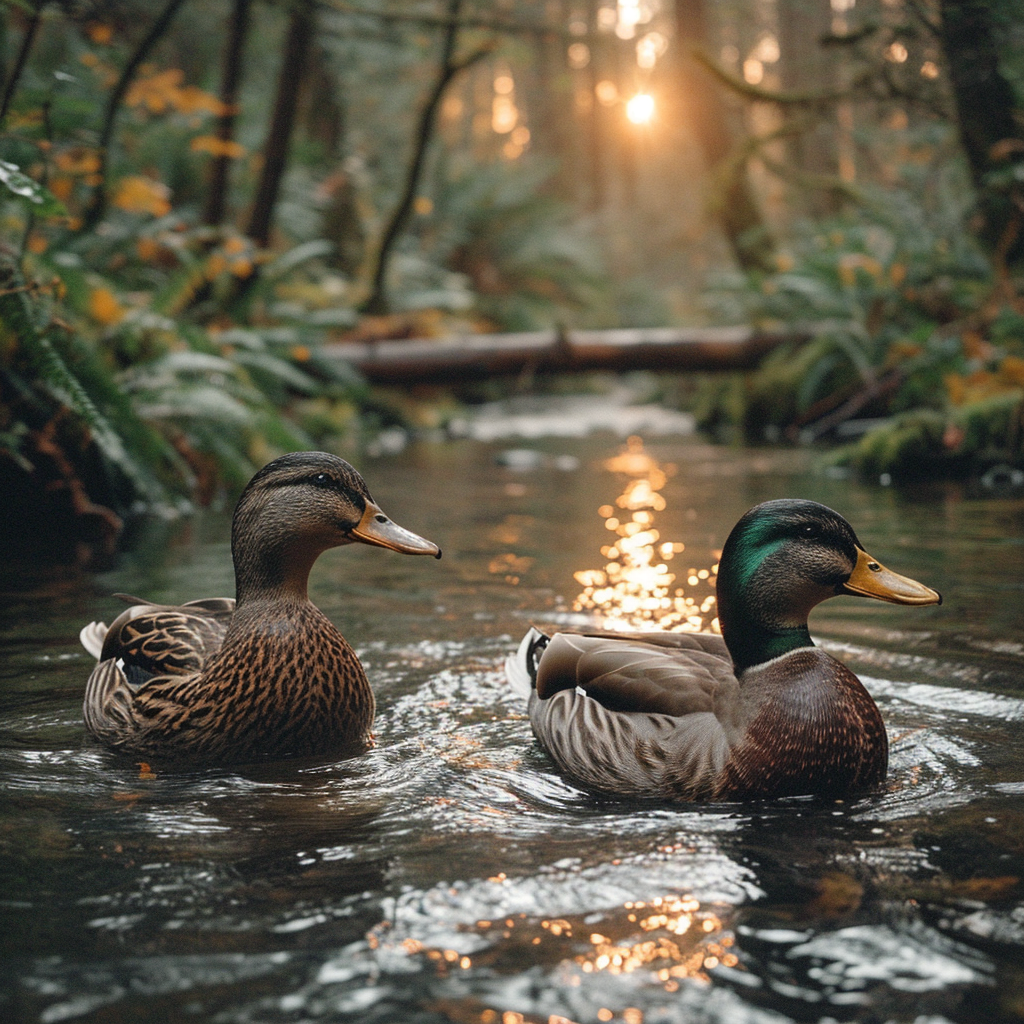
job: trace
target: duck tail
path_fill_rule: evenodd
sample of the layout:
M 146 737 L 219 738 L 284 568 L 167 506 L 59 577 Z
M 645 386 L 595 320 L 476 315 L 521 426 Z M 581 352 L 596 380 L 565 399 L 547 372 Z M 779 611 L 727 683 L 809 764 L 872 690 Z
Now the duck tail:
M 108 628 L 105 623 L 94 621 L 83 627 L 80 632 L 79 637 L 81 644 L 90 655 L 99 660 L 101 656 L 103 644 Z
M 515 691 L 526 699 L 536 688 L 537 667 L 541 656 L 551 638 L 532 625 L 525 635 L 516 652 L 506 658 L 505 667 L 507 680 Z

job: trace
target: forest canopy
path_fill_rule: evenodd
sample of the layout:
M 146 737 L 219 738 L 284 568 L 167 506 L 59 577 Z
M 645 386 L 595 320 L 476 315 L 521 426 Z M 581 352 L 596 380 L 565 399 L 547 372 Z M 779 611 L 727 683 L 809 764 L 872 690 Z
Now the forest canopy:
M 955 472 L 965 467 L 1024 469 L 1024 300 L 1019 286 L 1024 237 L 1024 13 L 1016 0 L 512 0 L 351 0 L 3 0 L 0 18 L 0 479 L 14 511 L 74 545 L 83 538 L 110 545 L 133 507 L 181 508 L 241 483 L 269 456 L 294 447 L 340 447 L 403 417 L 401 404 L 369 387 L 342 357 L 345 340 L 526 329 L 707 324 L 814 325 L 810 338 L 777 351 L 757 373 L 709 380 L 694 399 L 708 428 L 733 427 L 755 440 L 832 438 L 849 421 L 886 421 L 843 455 L 871 473 Z

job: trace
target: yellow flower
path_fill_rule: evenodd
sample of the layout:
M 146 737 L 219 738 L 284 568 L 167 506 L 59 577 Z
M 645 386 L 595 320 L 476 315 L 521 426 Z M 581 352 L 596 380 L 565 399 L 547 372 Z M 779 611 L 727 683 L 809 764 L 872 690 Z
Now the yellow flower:
M 1011 384 L 1019 386 L 1024 386 L 1024 361 L 1021 357 L 1009 355 L 1004 358 L 999 368 L 1000 375 Z
M 106 45 L 110 43 L 113 37 L 113 27 L 107 24 L 93 22 L 88 25 L 86 30 L 90 41 L 98 45 Z
M 125 104 L 129 106 L 144 106 L 154 113 L 162 112 L 172 105 L 171 98 L 178 89 L 184 76 L 180 69 L 171 69 L 161 72 L 151 72 L 147 75 L 141 75 L 132 82 L 125 95 Z
M 56 198 L 62 202 L 67 203 L 71 197 L 74 187 L 74 183 L 72 179 L 67 177 L 59 177 L 51 180 L 49 184 L 50 190 Z
M 139 256 L 143 261 L 148 262 L 156 258 L 160 250 L 159 244 L 153 239 L 149 237 L 143 236 L 138 239 L 136 245 L 137 252 Z
M 196 152 L 206 152 L 215 157 L 225 157 L 236 159 L 244 156 L 247 152 L 244 146 L 233 140 L 224 140 L 212 135 L 195 136 L 191 141 L 190 148 Z
M 212 281 L 227 269 L 227 261 L 223 255 L 219 253 L 213 253 L 208 259 L 205 270 L 206 276 L 208 280 Z
M 111 291 L 103 286 L 92 290 L 89 297 L 88 310 L 90 317 L 106 327 L 117 323 L 125 316 L 125 310 Z
M 147 213 L 157 217 L 164 216 L 170 211 L 171 205 L 169 201 L 170 189 L 162 183 L 146 177 L 136 175 L 123 178 L 119 183 L 112 201 L 115 206 L 132 213 Z
M 68 175 L 84 175 L 95 174 L 99 169 L 100 165 L 99 154 L 95 149 L 77 146 L 70 149 L 64 150 L 55 155 L 54 162 L 58 170 Z
M 204 112 L 220 116 L 225 110 L 224 104 L 214 95 L 192 85 L 181 85 L 185 75 L 181 69 L 172 69 L 156 72 L 150 67 L 133 82 L 125 96 L 126 105 L 135 107 L 143 106 L 153 113 L 161 113 L 171 109 L 186 113 Z
M 219 116 L 224 113 L 225 107 L 218 97 L 195 86 L 191 85 L 176 90 L 168 97 L 174 108 L 184 113 L 204 112 Z

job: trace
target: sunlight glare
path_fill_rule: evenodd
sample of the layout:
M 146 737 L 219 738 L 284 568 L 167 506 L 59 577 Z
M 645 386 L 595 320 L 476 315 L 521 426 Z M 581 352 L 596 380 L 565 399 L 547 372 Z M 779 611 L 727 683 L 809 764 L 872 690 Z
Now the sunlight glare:
M 600 548 L 606 562 L 602 569 L 583 569 L 573 575 L 583 588 L 572 608 L 597 613 L 601 629 L 638 630 L 651 629 L 692 632 L 719 628 L 714 613 L 717 564 L 705 569 L 689 568 L 685 575 L 690 593 L 677 584 L 677 575 L 669 571 L 668 562 L 685 550 L 685 543 L 663 539 L 655 524 L 657 515 L 667 508 L 661 491 L 667 483 L 670 467 L 663 467 L 644 450 L 641 438 L 630 437 L 625 450 L 605 462 L 604 469 L 629 477 L 614 505 L 604 504 L 598 510 L 606 529 L 614 535 L 613 542 Z
M 629 100 L 626 105 L 627 118 L 633 123 L 639 125 L 650 123 L 654 114 L 655 104 L 652 96 L 645 93 L 638 93 Z

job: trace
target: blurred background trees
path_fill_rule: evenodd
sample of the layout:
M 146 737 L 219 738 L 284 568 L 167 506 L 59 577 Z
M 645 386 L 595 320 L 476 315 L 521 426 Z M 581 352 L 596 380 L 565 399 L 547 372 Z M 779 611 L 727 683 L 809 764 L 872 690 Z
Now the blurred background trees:
M 401 415 L 323 349 L 337 340 L 466 331 L 739 322 L 816 325 L 812 342 L 778 353 L 756 374 L 708 382 L 694 398 L 708 427 L 740 427 L 750 438 L 833 438 L 852 423 L 884 418 L 890 435 L 869 434 L 849 457 L 872 471 L 952 470 L 981 456 L 1017 466 L 1024 441 L 1024 311 L 1018 277 L 1024 245 L 1024 14 L 1017 0 L 414 0 L 162 0 L 5 0 L 0 8 L 0 483 L 18 514 L 55 524 L 62 538 L 116 536 L 118 520 L 140 503 L 168 508 L 211 497 L 281 448 L 351 444 L 365 428 Z

